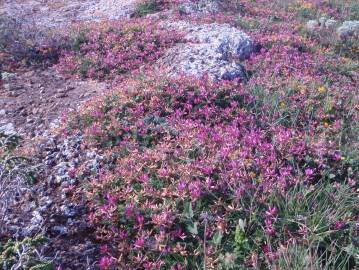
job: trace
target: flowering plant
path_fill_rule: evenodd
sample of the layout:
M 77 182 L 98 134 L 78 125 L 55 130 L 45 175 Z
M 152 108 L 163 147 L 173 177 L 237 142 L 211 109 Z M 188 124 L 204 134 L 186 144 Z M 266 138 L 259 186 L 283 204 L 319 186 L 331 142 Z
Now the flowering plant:
M 60 59 L 58 66 L 59 70 L 65 74 L 100 79 L 109 78 L 113 78 L 117 76 L 139 68 L 158 59 L 164 53 L 165 49 L 170 47 L 180 40 L 180 35 L 173 31 L 169 32 L 159 27 L 155 21 L 149 20 L 133 20 L 129 22 L 116 22 L 99 24 L 85 28 L 80 27 L 71 34 L 73 40 L 73 44 L 68 50 L 64 50 Z

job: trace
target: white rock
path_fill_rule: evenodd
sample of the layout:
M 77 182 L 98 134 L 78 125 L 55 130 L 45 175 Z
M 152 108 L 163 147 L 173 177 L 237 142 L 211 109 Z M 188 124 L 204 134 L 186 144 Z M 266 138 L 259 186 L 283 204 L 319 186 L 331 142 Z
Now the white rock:
M 7 124 L 0 126 L 0 134 L 2 133 L 7 136 L 15 135 L 16 134 L 16 130 L 15 129 L 14 124 L 10 123 L 7 123 Z
M 21 19 L 28 24 L 49 28 L 65 26 L 73 22 L 88 21 L 103 21 L 124 18 L 128 18 L 135 8 L 137 0 L 72 0 L 50 1 L 24 1 L 2 0 L 0 7 L 0 14 L 5 13 L 12 17 Z M 54 2 L 60 6 L 53 8 Z
M 43 221 L 44 220 L 39 211 L 36 210 L 32 212 L 33 217 L 32 217 L 31 221 L 31 225 L 36 226 L 36 225 L 40 225 Z
M 64 226 L 54 226 L 52 229 L 53 232 L 61 235 L 66 235 L 68 232 L 68 228 Z
M 359 20 L 355 21 L 347 21 L 343 22 L 342 26 L 341 26 L 337 29 L 337 33 L 338 35 L 341 39 L 345 39 L 349 37 L 355 36 L 359 36 Z
M 219 1 L 207 0 L 200 0 L 196 1 L 189 1 L 184 3 L 180 5 L 179 10 L 182 13 L 188 14 L 197 13 L 202 13 L 207 14 L 214 13 L 218 12 L 220 8 L 218 2 Z
M 325 21 L 325 27 L 326 29 L 330 29 L 330 30 L 335 28 L 337 26 L 338 22 L 336 20 L 332 19 L 329 19 Z
M 318 21 L 316 20 L 310 20 L 306 23 L 306 27 L 308 31 L 312 32 L 316 30 L 320 25 Z
M 237 61 L 247 59 L 255 49 L 255 44 L 247 34 L 227 24 L 216 24 L 192 25 L 188 23 L 179 21 L 165 25 L 166 27 L 175 29 L 187 33 L 185 37 L 189 41 L 168 50 L 164 57 L 157 62 L 164 67 L 170 75 L 174 75 L 182 73 L 192 75 L 196 77 L 200 77 L 206 74 L 212 79 L 217 80 L 226 79 L 230 80 L 239 77 L 245 78 L 245 73 L 243 68 Z
M 321 27 L 325 27 L 325 22 L 328 20 L 324 17 L 321 17 L 321 19 L 320 17 L 318 21 Z
M 3 80 L 6 81 L 10 80 L 16 77 L 16 74 L 7 72 L 2 72 L 1 75 Z

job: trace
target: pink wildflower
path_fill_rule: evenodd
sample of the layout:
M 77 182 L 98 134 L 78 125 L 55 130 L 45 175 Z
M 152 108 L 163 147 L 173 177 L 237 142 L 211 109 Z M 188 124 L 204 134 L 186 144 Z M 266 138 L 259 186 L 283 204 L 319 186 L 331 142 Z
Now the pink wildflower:
M 100 260 L 99 265 L 101 270 L 107 270 L 112 266 L 114 262 L 113 258 L 109 257 L 102 257 Z

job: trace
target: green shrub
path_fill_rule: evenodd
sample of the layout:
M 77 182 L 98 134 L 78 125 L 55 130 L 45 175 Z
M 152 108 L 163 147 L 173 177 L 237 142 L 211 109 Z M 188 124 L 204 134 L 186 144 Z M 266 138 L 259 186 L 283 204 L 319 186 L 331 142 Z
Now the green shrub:
M 41 248 L 48 240 L 42 236 L 38 236 L 34 238 L 26 238 L 21 241 L 10 240 L 4 244 L 0 244 L 0 268 L 4 270 L 16 269 L 21 270 L 55 270 L 55 266 L 53 265 L 51 261 L 41 255 Z

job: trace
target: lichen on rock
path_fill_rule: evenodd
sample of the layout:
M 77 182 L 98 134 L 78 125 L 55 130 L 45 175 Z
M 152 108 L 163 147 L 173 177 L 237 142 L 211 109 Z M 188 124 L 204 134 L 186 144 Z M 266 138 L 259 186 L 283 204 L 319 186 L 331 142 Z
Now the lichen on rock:
M 225 79 L 229 81 L 238 77 L 245 78 L 245 70 L 239 62 L 244 60 L 250 56 L 256 49 L 256 44 L 247 34 L 227 24 L 215 24 L 217 23 L 198 25 L 192 25 L 185 22 L 181 21 L 167 24 L 167 27 L 179 30 L 185 32 L 187 42 L 170 49 L 163 58 L 158 61 L 161 67 L 163 67 L 168 71 L 170 75 L 174 75 L 182 73 L 192 75 L 196 77 L 200 77 L 206 74 L 212 79 L 217 80 Z

